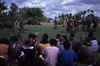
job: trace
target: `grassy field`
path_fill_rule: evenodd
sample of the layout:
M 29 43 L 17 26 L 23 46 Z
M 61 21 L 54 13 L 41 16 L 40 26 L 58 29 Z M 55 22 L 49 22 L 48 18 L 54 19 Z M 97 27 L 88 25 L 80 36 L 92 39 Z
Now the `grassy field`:
M 66 28 L 61 26 L 63 25 L 59 25 L 57 30 L 55 30 L 53 29 L 53 25 L 51 24 L 45 24 L 41 25 L 29 25 L 23 26 L 26 28 L 24 29 L 28 29 L 24 31 L 26 32 L 21 33 L 21 35 L 23 39 L 27 38 L 28 34 L 31 33 L 38 33 L 37 36 L 38 36 L 37 39 L 40 40 L 41 40 L 43 34 L 46 33 L 49 35 L 49 38 L 55 38 L 56 34 L 67 35 L 69 38 L 69 33 L 64 29 Z M 0 29 L 0 39 L 1 37 L 5 37 L 9 38 L 9 36 L 12 32 L 12 30 L 8 29 Z M 82 35 L 86 35 L 87 37 L 88 32 L 84 31 L 82 31 L 79 27 L 80 30 L 76 32 L 76 39 L 79 40 Z M 94 33 L 98 41 L 100 41 L 100 31 L 99 27 L 100 29 L 100 25 L 95 33 L 94 31 Z M 19 30 L 18 31 L 19 27 L 17 24 L 15 27 L 15 34 L 18 34 Z
M 37 35 L 38 37 L 36 38 L 40 41 L 42 37 L 43 34 L 46 33 L 49 35 L 49 38 L 55 38 L 56 34 L 67 35 L 69 38 L 69 33 L 64 29 L 66 28 L 61 26 L 63 25 L 59 25 L 57 30 L 55 30 L 53 29 L 53 25 L 51 24 L 45 24 L 41 25 L 27 25 L 23 26 L 26 28 L 24 29 L 28 29 L 24 31 L 26 32 L 21 33 L 21 35 L 23 39 L 27 38 L 28 34 L 31 33 L 39 33 Z M 12 30 L 8 29 L 0 29 L 0 38 L 5 37 L 9 38 L 9 36 L 12 32 Z M 82 31 L 80 27 L 79 29 L 80 30 L 76 32 L 76 40 L 79 40 L 82 35 L 86 35 L 87 37 L 88 32 Z M 98 26 L 98 28 L 96 32 L 94 32 L 96 39 L 97 37 L 98 42 L 100 42 L 100 28 L 99 30 L 100 26 Z M 15 34 L 18 34 L 19 30 L 18 31 L 19 27 L 17 24 L 15 27 Z M 95 55 L 96 60 L 98 60 L 99 54 L 100 52 L 97 52 Z M 80 64 L 77 66 L 84 66 L 86 65 Z

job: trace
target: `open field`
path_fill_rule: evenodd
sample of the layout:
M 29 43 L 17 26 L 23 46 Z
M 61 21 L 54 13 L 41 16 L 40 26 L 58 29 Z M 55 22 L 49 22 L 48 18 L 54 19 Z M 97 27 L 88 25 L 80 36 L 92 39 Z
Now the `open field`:
M 31 33 L 39 33 L 35 35 L 39 36 L 36 38 L 40 41 L 42 37 L 43 34 L 46 33 L 49 35 L 49 38 L 55 38 L 56 34 L 67 35 L 69 38 L 69 33 L 64 29 L 66 28 L 61 26 L 63 25 L 59 25 L 57 30 L 54 30 L 53 28 L 53 24 L 45 23 L 41 25 L 27 25 L 23 26 L 26 28 L 24 29 L 28 29 L 24 31 L 26 32 L 21 33 L 21 35 L 23 39 L 27 38 L 28 34 Z M 9 36 L 12 32 L 12 30 L 8 29 L 0 29 L 0 39 L 1 37 L 5 37 L 9 38 Z M 79 42 L 79 40 L 82 35 L 86 35 L 87 37 L 88 32 L 82 31 L 80 27 L 79 29 L 80 30 L 76 32 L 76 40 L 78 40 Z M 100 43 L 100 26 L 98 26 L 98 28 L 96 32 L 94 32 L 95 36 Z M 15 27 L 15 34 L 18 34 L 19 30 L 18 31 L 19 27 L 17 24 Z M 100 52 L 97 52 L 95 55 L 95 59 L 98 60 L 99 54 Z M 77 66 L 84 66 L 86 65 L 80 64 Z M 15 65 L 14 64 L 14 66 L 15 66 Z
M 36 38 L 39 40 L 41 40 L 42 35 L 45 33 L 47 33 L 49 36 L 49 38 L 55 38 L 56 34 L 67 35 L 69 38 L 69 33 L 64 29 L 66 28 L 61 26 L 63 25 L 59 25 L 57 30 L 55 30 L 53 29 L 53 25 L 48 23 L 45 23 L 41 25 L 27 25 L 23 26 L 26 28 L 24 29 L 28 29 L 24 31 L 26 32 L 21 33 L 22 38 L 25 39 L 28 35 L 30 33 L 38 33 L 37 36 L 40 36 Z M 1 37 L 5 37 L 9 38 L 9 36 L 12 32 L 12 30 L 8 29 L 0 29 L 0 39 Z M 82 29 L 80 28 L 79 27 L 79 31 L 76 32 L 76 39 L 79 40 L 82 35 L 86 35 L 86 37 L 88 32 L 80 30 Z M 98 41 L 100 41 L 100 25 L 95 33 L 94 31 L 94 33 Z M 17 24 L 15 27 L 15 34 L 18 34 L 19 30 L 18 31 L 19 27 Z

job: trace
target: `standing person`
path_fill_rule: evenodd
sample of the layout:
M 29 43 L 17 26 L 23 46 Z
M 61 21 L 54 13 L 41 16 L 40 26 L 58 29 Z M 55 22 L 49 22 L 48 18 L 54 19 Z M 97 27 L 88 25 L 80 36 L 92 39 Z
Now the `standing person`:
M 54 22 L 54 29 L 57 29 L 57 17 L 55 17 Z
M 96 31 L 98 23 L 97 22 L 94 17 L 92 21 L 93 23 L 92 30 L 95 31 Z
M 67 30 L 69 33 L 70 29 L 70 17 L 68 17 L 67 22 Z
M 63 46 L 64 46 L 64 50 L 60 53 L 61 62 L 62 60 L 61 66 L 74 66 L 74 62 L 77 58 L 77 56 L 75 52 L 71 49 L 70 48 L 71 45 L 69 41 L 64 41 Z
M 90 18 L 88 16 L 87 21 L 87 31 L 89 31 L 90 30 L 91 22 Z
M 92 44 L 92 46 L 95 52 L 98 51 L 99 48 L 98 43 L 96 37 L 94 37 L 94 33 L 93 32 L 89 32 L 88 34 L 88 38 L 89 38 Z
M 76 18 L 74 21 L 75 30 L 78 30 L 79 24 L 78 20 Z
M 19 24 L 20 28 L 21 31 L 22 29 L 24 33 L 24 25 L 23 27 L 24 24 L 22 20 L 21 20 Z
M 70 32 L 74 31 L 73 30 L 73 20 L 74 19 L 70 18 Z
M 44 52 L 45 63 L 46 61 L 47 66 L 56 66 L 57 64 L 58 57 L 59 53 L 59 48 L 56 47 L 57 43 L 56 39 L 50 39 L 50 46 L 49 46 L 45 48 L 43 54 Z

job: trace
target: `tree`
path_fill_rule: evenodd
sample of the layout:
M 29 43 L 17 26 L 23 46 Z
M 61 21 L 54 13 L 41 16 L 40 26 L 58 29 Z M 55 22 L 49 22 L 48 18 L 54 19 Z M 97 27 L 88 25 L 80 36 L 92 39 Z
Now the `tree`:
M 28 9 L 28 7 L 22 7 L 24 8 L 19 8 L 18 12 L 18 16 L 19 18 L 17 19 L 22 20 L 20 19 L 26 20 L 28 18 L 26 14 L 26 13 Z
M 0 13 L 4 10 L 8 9 L 7 8 L 5 5 L 5 2 L 0 2 Z
M 82 19 L 81 16 L 82 16 L 81 12 L 79 12 L 74 15 L 77 20 L 81 20 Z
M 40 24 L 41 19 L 43 16 L 43 11 L 39 8 L 27 8 L 26 16 L 27 14 L 28 18 L 32 18 L 34 22 L 38 23 L 39 22 Z
M 0 2 L 0 23 L 1 21 L 2 20 L 4 16 L 3 17 L 4 13 L 3 15 L 3 10 L 6 10 L 8 8 L 5 6 L 5 2 Z
M 15 16 L 16 18 L 16 14 L 18 10 L 18 6 L 13 2 L 12 2 L 10 7 L 11 11 L 12 22 L 13 21 L 17 20 L 16 19 Z
M 17 15 L 18 6 L 13 2 L 12 2 L 10 7 L 11 11 L 9 11 L 9 15 L 11 19 L 10 18 L 12 25 L 13 23 L 13 33 L 14 31 L 14 22 L 15 22 L 17 18 L 16 13 Z
M 83 15 L 83 19 L 85 17 L 86 13 L 86 11 L 82 11 L 81 14 Z

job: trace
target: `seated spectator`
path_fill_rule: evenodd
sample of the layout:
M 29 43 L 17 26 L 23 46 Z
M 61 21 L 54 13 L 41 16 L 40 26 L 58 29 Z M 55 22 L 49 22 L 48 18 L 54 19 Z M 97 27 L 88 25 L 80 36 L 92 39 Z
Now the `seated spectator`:
M 78 53 L 78 58 L 79 62 L 85 64 L 90 65 L 94 63 L 94 52 L 92 46 L 92 45 L 89 38 L 86 37 L 84 40 L 84 44 L 80 47 L 80 49 Z
M 36 38 L 37 36 L 35 34 L 31 33 L 28 35 L 28 40 L 29 38 L 32 43 L 29 43 L 36 48 L 34 49 L 37 50 L 37 47 L 39 43 L 37 39 Z
M 60 53 L 61 63 L 62 61 L 61 66 L 74 66 L 74 62 L 77 58 L 77 56 L 75 52 L 71 49 L 70 48 L 71 45 L 69 41 L 64 41 L 63 46 L 64 46 L 64 50 Z
M 59 48 L 55 47 L 57 46 L 57 42 L 56 39 L 50 39 L 50 46 L 46 47 L 43 52 L 45 60 L 47 66 L 56 66 L 57 64 L 59 52 Z
M 64 50 L 63 43 L 65 40 L 62 36 L 59 41 L 60 43 L 57 47 L 59 48 L 60 52 L 63 50 Z
M 63 41 L 67 41 L 68 40 L 66 35 L 62 35 L 62 38 L 65 40 Z
M 6 38 L 1 38 L 0 41 L 0 66 L 4 65 L 5 66 L 9 59 L 9 55 L 8 57 L 9 53 L 8 54 L 9 50 L 9 40 Z
M 93 32 L 89 32 L 88 35 L 88 37 L 92 43 L 92 47 L 95 52 L 98 51 L 99 48 L 98 43 L 96 37 L 94 37 L 94 33 Z
M 32 43 L 30 39 L 28 39 L 30 38 L 26 39 L 23 46 L 22 47 L 22 51 L 24 54 L 21 58 L 19 64 L 20 62 L 20 66 L 45 66 L 45 64 L 43 60 L 39 57 L 37 56 L 36 55 L 35 47 L 32 45 L 30 44 Z
M 71 48 L 76 52 L 74 53 L 78 53 L 79 48 L 77 47 L 79 47 L 78 43 L 75 38 L 75 34 L 74 33 L 70 33 L 70 35 L 69 40 L 71 44 Z
M 23 64 L 26 64 L 23 66 L 30 66 L 34 65 L 33 62 L 34 62 L 35 54 L 35 50 L 34 46 L 31 45 L 32 41 L 30 39 L 26 39 L 24 43 L 24 45 L 22 45 L 22 51 L 25 55 L 25 60 L 27 61 Z M 29 63 L 28 64 L 28 62 L 29 62 Z
M 48 46 L 50 46 L 50 44 L 48 40 L 48 38 L 49 38 L 47 34 L 45 34 L 42 36 L 42 40 L 41 40 L 39 45 L 38 46 L 38 50 L 39 54 L 42 54 L 43 50 Z
M 56 35 L 57 45 L 61 44 L 59 42 L 61 35 L 59 34 Z
M 10 35 L 10 48 L 9 46 L 10 50 L 9 48 L 10 52 L 9 50 L 10 54 L 9 57 L 10 55 L 10 59 L 13 63 L 14 62 L 18 61 L 18 59 L 21 54 L 21 47 L 23 43 L 24 42 L 19 41 L 18 37 L 16 35 L 12 35 L 11 37 Z

